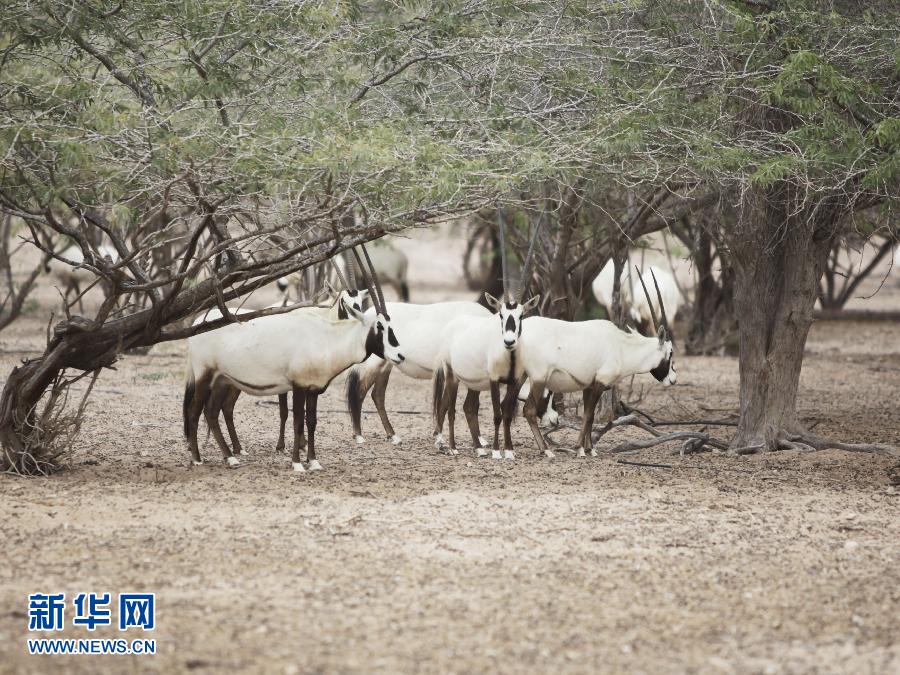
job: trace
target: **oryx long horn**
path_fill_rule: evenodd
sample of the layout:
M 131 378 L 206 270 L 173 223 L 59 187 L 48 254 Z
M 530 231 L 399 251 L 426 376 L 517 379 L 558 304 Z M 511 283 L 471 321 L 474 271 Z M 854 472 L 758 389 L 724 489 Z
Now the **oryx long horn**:
M 370 257 L 364 243 L 361 247 L 368 266 L 372 281 L 378 294 L 378 298 L 381 306 L 381 310 L 384 316 L 388 318 L 386 307 L 386 303 L 384 298 L 382 289 Z
M 638 274 L 641 285 L 648 303 L 653 323 L 653 330 L 656 331 L 659 325 L 656 313 L 652 302 L 643 279 L 640 269 L 636 265 L 635 268 Z M 655 275 L 654 280 L 655 282 Z
M 349 255 L 349 252 L 345 250 L 342 255 L 343 255 L 346 267 L 347 276 L 351 286 L 348 287 L 353 290 L 358 290 L 358 279 L 357 279 L 355 262 L 352 255 Z
M 668 333 L 669 329 L 669 326 L 666 312 L 664 304 L 658 284 L 653 270 L 651 267 L 651 275 L 653 279 L 656 290 L 657 295 L 659 304 L 659 308 L 661 313 L 662 324 L 665 328 Z
M 509 302 L 510 298 L 509 295 L 508 272 L 506 248 L 505 229 L 505 220 L 501 212 L 498 208 L 498 218 L 500 243 L 501 263 L 504 300 Z
M 538 220 L 532 235 L 525 261 L 521 272 L 520 291 L 520 301 L 524 301 L 524 297 L 530 283 L 531 267 L 533 260 L 534 249 L 538 233 L 543 221 L 543 212 Z
M 359 270 L 363 278 L 364 283 L 369 293 L 369 296 L 378 313 L 382 313 L 383 309 L 380 305 L 378 296 L 376 293 L 369 276 L 366 271 L 359 255 L 355 248 L 353 247 L 352 252 L 356 262 L 359 266 Z
M 353 290 L 347 282 L 347 280 L 344 275 L 341 271 L 340 268 L 336 262 L 334 257 L 332 257 L 329 259 L 339 279 L 345 290 Z

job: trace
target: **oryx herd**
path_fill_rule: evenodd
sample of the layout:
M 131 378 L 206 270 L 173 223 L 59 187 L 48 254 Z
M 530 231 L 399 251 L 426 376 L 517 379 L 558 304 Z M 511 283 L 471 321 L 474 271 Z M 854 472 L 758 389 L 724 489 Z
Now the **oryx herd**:
M 384 400 L 393 369 L 411 378 L 432 380 L 433 437 L 436 446 L 456 455 L 455 417 L 458 386 L 467 388 L 463 407 L 476 457 L 486 457 L 489 442 L 480 433 L 478 418 L 480 392 L 490 391 L 494 428 L 490 455 L 496 459 L 515 459 L 511 431 L 521 390 L 526 392 L 524 414 L 540 451 L 552 458 L 538 423 L 553 393 L 583 392 L 584 414 L 577 455 L 594 454 L 590 437 L 594 414 L 602 391 L 629 376 L 647 372 L 665 384 L 675 384 L 672 332 L 655 271 L 651 269 L 659 312 L 658 316 L 642 277 L 638 274 L 654 328 L 649 338 L 631 329 L 625 332 L 606 320 L 572 322 L 527 315 L 539 304 L 539 296 L 527 297 L 527 283 L 512 293 L 503 248 L 504 298 L 485 297 L 492 311 L 475 302 L 442 302 L 431 304 L 386 303 L 368 251 L 362 246 L 362 255 L 354 251 L 355 265 L 335 266 L 344 288 L 329 308 L 305 307 L 235 323 L 191 337 L 188 341 L 186 384 L 183 403 L 184 430 L 193 463 L 202 463 L 198 445 L 198 423 L 203 414 L 227 464 L 234 466 L 243 452 L 233 421 L 234 404 L 241 392 L 256 396 L 278 395 L 281 425 L 277 449 L 283 449 L 288 408 L 287 395 L 291 393 L 293 412 L 292 466 L 295 471 L 321 471 L 315 448 L 318 397 L 338 375 L 346 372 L 346 400 L 356 443 L 364 443 L 361 408 L 369 390 L 388 439 L 398 445 L 401 441 L 389 419 Z M 218 422 L 222 414 L 232 444 L 227 443 Z M 528 280 L 531 256 L 529 252 L 520 278 Z M 197 322 L 221 316 L 213 309 Z M 501 421 L 504 435 L 502 453 L 499 438 Z M 449 424 L 447 441 L 443 436 L 444 420 Z M 355 267 L 364 287 L 358 288 Z M 299 451 L 306 447 L 305 465 Z

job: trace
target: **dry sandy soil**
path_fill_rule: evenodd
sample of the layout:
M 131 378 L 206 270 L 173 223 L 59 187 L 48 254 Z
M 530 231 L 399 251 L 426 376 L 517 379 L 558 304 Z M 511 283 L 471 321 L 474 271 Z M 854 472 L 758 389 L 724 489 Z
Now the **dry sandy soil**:
M 845 452 L 781 453 L 735 459 L 709 454 L 679 457 L 667 446 L 626 459 L 672 465 L 669 469 L 623 465 L 608 450 L 637 431 L 617 429 L 602 441 L 599 458 L 538 457 L 523 419 L 516 422 L 517 461 L 475 460 L 466 445 L 457 458 L 438 454 L 429 441 L 428 384 L 395 376 L 387 404 L 404 442 L 398 449 L 384 441 L 373 408 L 364 415 L 369 444 L 355 446 L 337 382 L 320 403 L 319 454 L 326 471 L 304 475 L 291 472 L 288 456 L 274 452 L 278 409 L 246 396 L 238 404 L 239 432 L 251 454 L 237 471 L 226 469 L 211 439 L 202 449 L 207 465 L 191 468 L 181 434 L 183 344 L 160 345 L 147 356 L 126 357 L 97 383 L 69 470 L 41 480 L 1 476 L 0 671 L 315 672 L 900 672 L 900 492 L 888 479 L 894 459 Z M 820 433 L 852 441 L 900 443 L 900 341 L 895 323 L 817 323 L 812 332 L 802 379 L 801 413 Z M 157 593 L 157 655 L 145 657 L 38 657 L 25 654 L 27 593 L 151 591 Z M 679 358 L 679 385 L 665 390 L 646 381 L 645 409 L 666 420 L 730 415 L 737 403 L 737 361 L 731 358 Z M 47 318 L 37 312 L 0 334 L 0 374 L 39 349 Z M 62 637 L 86 637 L 88 632 L 68 627 Z M 564 430 L 556 439 L 572 444 L 575 434 Z M 100 628 L 95 637 L 118 637 Z

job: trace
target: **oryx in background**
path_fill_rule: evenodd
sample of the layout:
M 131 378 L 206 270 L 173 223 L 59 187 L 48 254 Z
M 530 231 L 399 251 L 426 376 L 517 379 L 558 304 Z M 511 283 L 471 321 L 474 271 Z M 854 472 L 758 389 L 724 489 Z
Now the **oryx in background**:
M 571 322 L 541 317 L 529 317 L 525 322 L 523 339 L 519 350 L 523 367 L 532 384 L 530 395 L 524 409 L 524 414 L 531 428 L 539 450 L 549 457 L 555 456 L 547 446 L 538 424 L 538 408 L 545 389 L 560 393 L 583 392 L 584 416 L 580 435 L 578 456 L 583 457 L 586 451 L 594 456 L 591 440 L 591 431 L 597 404 L 603 391 L 630 375 L 649 372 L 659 381 L 667 385 L 676 383 L 673 338 L 660 289 L 652 269 L 662 319 L 659 323 L 642 277 L 638 273 L 656 331 L 655 335 L 647 337 L 632 330 L 623 331 L 607 320 Z
M 517 395 L 525 372 L 516 351 L 522 334 L 524 315 L 539 303 L 540 295 L 523 302 L 528 280 L 537 228 L 532 239 L 521 276 L 522 281 L 518 296 L 515 300 L 510 292 L 505 245 L 505 224 L 500 220 L 501 255 L 504 295 L 502 301 L 485 292 L 486 299 L 495 313 L 489 316 L 460 316 L 449 323 L 433 381 L 433 411 L 435 423 L 435 443 L 440 448 L 443 444 L 442 432 L 444 417 L 448 417 L 449 435 L 449 453 L 457 454 L 455 436 L 455 406 L 459 383 L 465 385 L 468 391 L 463 407 L 470 431 L 475 452 L 478 457 L 487 456 L 480 434 L 478 417 L 479 392 L 490 390 L 493 408 L 494 433 L 492 458 L 515 459 L 510 429 L 517 405 Z M 504 451 L 501 456 L 499 446 L 499 429 L 501 420 L 504 426 Z M 500 384 L 506 384 L 506 392 L 501 404 Z
M 629 317 L 643 335 L 652 335 L 655 329 L 652 318 L 652 308 L 648 299 L 637 290 L 637 282 L 626 265 L 620 277 L 620 300 L 626 308 Z M 681 296 L 673 274 L 655 265 L 648 265 L 641 271 L 649 271 L 658 282 L 659 291 L 670 318 L 674 322 L 680 307 Z M 605 308 L 608 318 L 612 319 L 612 311 L 614 272 L 614 263 L 610 258 L 592 283 L 592 291 L 599 304 Z
M 398 363 L 403 361 L 400 344 L 387 315 L 382 294 L 364 247 L 370 274 L 365 276 L 370 296 L 377 305 L 374 316 L 349 308 L 351 316 L 348 320 L 334 320 L 313 312 L 295 311 L 261 317 L 245 322 L 231 324 L 190 338 L 188 342 L 188 373 L 183 405 L 184 429 L 194 464 L 201 463 L 197 440 L 198 421 L 217 383 L 222 380 L 245 393 L 257 396 L 292 393 L 293 403 L 294 437 L 292 463 L 295 471 L 305 471 L 298 451 L 306 443 L 308 468 L 313 471 L 322 469 L 315 452 L 315 434 L 318 397 L 338 374 L 373 353 Z M 223 452 L 230 464 L 231 451 L 225 445 Z M 304 414 L 308 437 L 303 434 Z M 211 426 L 214 432 L 218 424 L 215 417 Z M 219 430 L 216 441 L 224 441 Z

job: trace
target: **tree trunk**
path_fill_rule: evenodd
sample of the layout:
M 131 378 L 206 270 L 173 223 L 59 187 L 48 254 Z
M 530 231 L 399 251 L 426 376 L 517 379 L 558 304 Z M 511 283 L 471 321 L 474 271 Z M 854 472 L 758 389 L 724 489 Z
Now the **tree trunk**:
M 718 283 L 713 275 L 715 256 L 712 238 L 708 230 L 703 224 L 697 223 L 694 228 L 692 249 L 694 253 L 693 260 L 697 277 L 692 310 L 685 347 L 686 352 L 691 355 L 715 353 L 720 352 L 724 346 L 726 353 L 730 352 L 728 345 L 736 327 L 733 304 L 734 271 L 725 261 L 721 261 L 721 272 Z
M 777 196 L 765 195 L 743 215 L 743 223 L 736 226 L 729 243 L 735 259 L 735 289 L 734 298 L 740 338 L 740 414 L 738 428 L 731 447 L 738 451 L 777 449 L 781 438 L 804 431 L 796 415 L 796 403 L 805 343 L 813 318 L 813 310 L 819 283 L 834 236 L 835 209 L 821 203 L 811 211 L 791 209 L 791 188 L 783 188 Z

